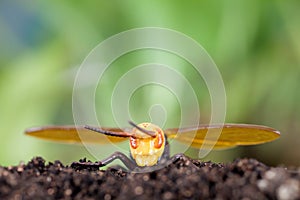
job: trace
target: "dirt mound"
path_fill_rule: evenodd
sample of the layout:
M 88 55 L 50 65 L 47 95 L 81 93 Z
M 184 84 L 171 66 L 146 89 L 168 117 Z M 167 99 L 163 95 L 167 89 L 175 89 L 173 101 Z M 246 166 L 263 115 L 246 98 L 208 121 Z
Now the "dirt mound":
M 0 199 L 106 199 L 104 200 L 116 199 L 206 199 L 300 199 L 300 175 L 296 171 L 292 172 L 280 167 L 276 168 L 269 167 L 254 159 L 238 159 L 228 164 L 218 164 L 211 162 L 203 162 L 184 157 L 162 169 L 147 173 L 129 173 L 119 169 L 108 168 L 107 170 L 103 170 L 91 167 L 79 167 L 64 166 L 60 161 L 50 162 L 46 164 L 44 159 L 40 157 L 36 157 L 26 164 L 21 164 L 17 166 L 7 167 L 0 167 Z

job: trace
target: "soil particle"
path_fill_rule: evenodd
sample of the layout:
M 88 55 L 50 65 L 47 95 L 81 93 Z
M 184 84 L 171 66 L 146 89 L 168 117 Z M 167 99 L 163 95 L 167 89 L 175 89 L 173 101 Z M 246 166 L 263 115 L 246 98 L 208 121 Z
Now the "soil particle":
M 132 173 L 126 172 L 121 169 L 108 168 L 107 170 L 101 170 L 91 164 L 90 166 L 65 166 L 59 161 L 46 163 L 44 159 L 40 157 L 34 158 L 26 164 L 21 162 L 18 166 L 0 167 L 0 199 L 75 199 L 102 199 L 106 200 L 119 199 L 161 199 L 165 200 L 180 199 L 289 199 L 300 199 L 300 178 L 299 171 L 295 170 L 292 172 L 280 167 L 274 168 L 268 166 L 254 159 L 238 159 L 228 164 L 219 164 L 211 162 L 203 162 L 183 156 L 180 159 L 166 167 L 156 171 L 144 173 Z M 85 159 L 81 159 L 79 162 L 92 163 Z

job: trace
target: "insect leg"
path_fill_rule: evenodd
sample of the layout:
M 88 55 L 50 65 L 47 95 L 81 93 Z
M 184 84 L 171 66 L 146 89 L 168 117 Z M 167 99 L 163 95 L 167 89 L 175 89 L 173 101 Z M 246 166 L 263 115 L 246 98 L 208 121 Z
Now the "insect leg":
M 175 163 L 173 162 L 175 162 L 181 158 L 182 157 L 184 157 L 184 154 L 183 153 L 179 153 L 174 155 L 170 158 L 171 162 Z
M 114 153 L 107 158 L 99 162 L 103 165 L 103 166 L 108 164 L 112 162 L 116 159 L 118 159 L 122 161 L 126 167 L 130 170 L 134 170 L 137 166 L 135 163 L 124 154 L 120 152 L 116 152 Z
M 88 161 L 87 163 L 84 159 L 84 161 L 77 162 L 73 162 L 71 165 L 72 168 L 79 169 L 91 168 L 98 169 L 100 167 L 105 166 L 100 162 L 95 162 L 95 163 Z
M 90 162 L 73 162 L 71 165 L 71 167 L 75 168 L 74 167 L 79 169 L 88 167 L 91 168 L 97 168 L 102 167 L 112 162 L 116 159 L 118 159 L 122 161 L 126 167 L 130 170 L 134 170 L 137 166 L 135 163 L 124 154 L 120 152 L 116 152 L 114 153 L 105 159 L 104 160 L 95 162 L 96 163 Z
M 170 158 L 170 160 L 172 163 L 176 163 L 177 161 L 181 159 L 184 163 L 185 166 L 189 166 L 195 169 L 196 170 L 197 170 L 200 168 L 192 162 L 191 162 L 190 158 L 186 157 L 183 153 L 179 153 L 174 155 Z

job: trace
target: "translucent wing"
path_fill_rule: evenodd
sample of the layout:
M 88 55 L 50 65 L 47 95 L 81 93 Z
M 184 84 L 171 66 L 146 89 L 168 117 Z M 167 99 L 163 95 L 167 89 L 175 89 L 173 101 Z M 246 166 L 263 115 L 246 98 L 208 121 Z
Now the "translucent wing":
M 101 130 L 112 132 L 114 134 L 113 136 L 101 134 L 87 129 L 82 126 L 45 126 L 41 127 L 36 127 L 25 130 L 25 134 L 43 139 L 67 143 L 80 143 L 84 142 L 88 143 L 107 144 L 111 142 L 115 143 L 125 141 L 130 135 L 129 133 L 125 132 L 121 129 L 115 128 L 101 128 Z
M 217 124 L 215 125 L 202 125 L 198 127 L 186 128 L 179 129 L 177 128 L 171 129 L 167 129 L 164 131 L 168 138 L 173 138 L 183 143 L 188 144 L 195 148 L 201 148 L 201 146 L 204 142 L 204 139 L 208 130 L 210 130 L 208 137 L 205 141 L 205 144 L 209 145 L 215 142 L 213 138 L 217 137 L 219 132 L 220 135 L 213 149 L 221 149 L 228 148 L 241 145 L 252 145 L 264 143 L 269 142 L 276 139 L 280 136 L 280 132 L 276 130 L 269 127 L 257 125 L 241 124 Z

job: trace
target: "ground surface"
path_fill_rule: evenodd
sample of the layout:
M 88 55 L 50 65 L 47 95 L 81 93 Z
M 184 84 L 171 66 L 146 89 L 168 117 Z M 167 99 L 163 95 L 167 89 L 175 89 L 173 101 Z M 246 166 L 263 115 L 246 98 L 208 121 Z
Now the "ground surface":
M 61 162 L 57 161 L 46 164 L 44 159 L 38 157 L 25 164 L 20 164 L 19 166 L 5 167 L 0 167 L 0 199 L 103 199 L 107 200 L 114 199 L 223 199 L 300 199 L 300 175 L 295 171 L 289 171 L 283 168 L 271 168 L 253 159 L 238 159 L 231 163 L 225 165 L 208 162 L 202 162 L 185 157 L 183 157 L 166 167 L 157 171 L 146 173 L 127 173 L 121 170 L 117 170 L 110 168 L 105 171 L 91 168 L 83 169 L 85 167 L 72 167 L 64 166 Z

